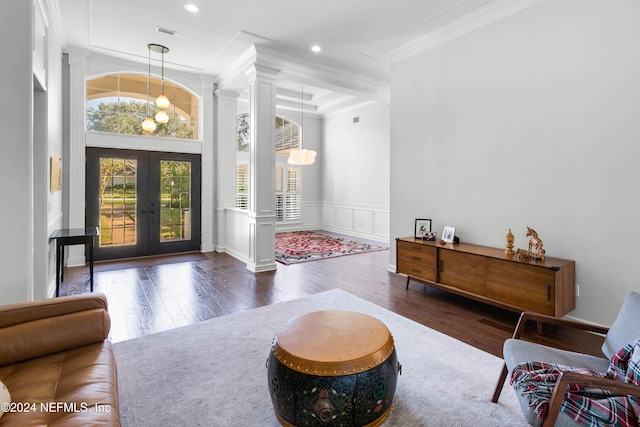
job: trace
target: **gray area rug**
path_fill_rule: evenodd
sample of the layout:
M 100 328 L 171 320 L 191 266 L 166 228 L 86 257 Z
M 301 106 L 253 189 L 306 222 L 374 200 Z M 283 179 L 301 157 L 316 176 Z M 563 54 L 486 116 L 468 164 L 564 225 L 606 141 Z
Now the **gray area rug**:
M 280 426 L 272 409 L 267 383 L 266 363 L 273 338 L 282 325 L 297 316 L 317 310 L 350 310 L 372 315 L 385 323 L 395 340 L 398 358 L 403 367 L 390 414 L 383 426 L 425 426 L 438 427 L 471 426 L 528 426 L 522 416 L 512 388 L 506 385 L 498 404 L 491 403 L 490 398 L 502 365 L 503 360 L 338 289 L 295 300 L 234 314 L 114 344 L 118 373 L 120 407 L 123 426 L 202 426 L 231 427 Z

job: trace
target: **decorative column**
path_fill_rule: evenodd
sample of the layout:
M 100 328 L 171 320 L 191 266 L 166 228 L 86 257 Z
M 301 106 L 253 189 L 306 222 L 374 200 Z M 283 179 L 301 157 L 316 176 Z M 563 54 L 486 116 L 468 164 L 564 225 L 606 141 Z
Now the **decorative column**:
M 217 98 L 217 133 L 216 180 L 217 184 L 216 199 L 216 212 L 217 228 L 216 251 L 225 252 L 228 244 L 227 231 L 227 210 L 235 208 L 236 186 L 236 144 L 237 132 L 236 128 L 237 104 L 239 93 L 225 90 L 216 90 L 215 94 Z
M 64 222 L 67 228 L 85 228 L 85 222 L 85 116 L 86 112 L 85 91 L 85 56 L 73 53 L 69 53 L 69 142 L 68 158 L 63 164 L 64 169 L 67 173 L 64 179 L 64 190 L 68 191 L 68 202 L 67 217 Z M 83 266 L 85 262 L 84 245 L 73 245 L 64 250 L 68 253 L 67 266 Z
M 202 100 L 203 118 L 202 134 L 203 136 L 201 156 L 201 197 L 201 252 L 213 252 L 216 239 L 216 231 L 214 226 L 216 214 L 214 210 L 215 190 L 214 172 L 216 165 L 214 122 L 216 118 L 216 106 L 214 98 L 214 82 L 211 80 L 204 80 L 202 90 L 203 96 Z
M 274 189 L 275 175 L 275 133 L 276 93 L 276 78 L 280 70 L 255 64 L 248 74 L 249 80 L 250 151 L 249 173 L 249 258 L 247 268 L 253 272 L 268 271 L 276 269 L 275 258 L 275 195 Z

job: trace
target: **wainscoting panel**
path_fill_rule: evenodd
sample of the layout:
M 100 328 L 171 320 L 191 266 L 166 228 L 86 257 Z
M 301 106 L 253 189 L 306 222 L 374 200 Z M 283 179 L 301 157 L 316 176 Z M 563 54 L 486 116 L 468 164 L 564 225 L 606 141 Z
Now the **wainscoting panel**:
M 388 239 L 390 235 L 390 214 L 388 210 L 384 211 L 380 210 L 377 210 L 373 212 L 374 214 L 374 229 L 373 234 L 375 235 L 384 236 Z
M 388 207 L 338 204 L 333 204 L 325 203 L 322 207 L 322 222 L 319 227 L 325 230 L 369 239 L 380 242 L 389 243 L 390 227 L 389 223 L 390 219 Z
M 306 230 L 315 229 L 319 227 L 321 223 L 321 205 L 318 203 L 304 203 L 302 207 L 303 211 L 302 210 L 303 220 L 304 226 Z
M 219 233 L 226 232 L 226 247 L 224 251 L 244 262 L 249 262 L 250 247 L 249 249 L 249 220 L 247 212 L 235 209 L 226 209 L 226 230 L 218 230 Z
M 335 217 L 336 221 L 335 226 L 338 228 L 348 230 L 354 230 L 353 213 L 353 209 L 345 207 L 335 207 Z
M 374 234 L 373 224 L 374 226 L 374 212 L 370 210 L 355 209 L 353 210 L 354 224 L 354 230 L 360 233 Z

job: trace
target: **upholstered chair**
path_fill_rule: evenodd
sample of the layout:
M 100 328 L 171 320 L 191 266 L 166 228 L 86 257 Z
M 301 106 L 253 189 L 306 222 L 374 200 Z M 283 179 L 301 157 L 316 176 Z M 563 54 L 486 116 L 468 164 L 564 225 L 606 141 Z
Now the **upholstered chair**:
M 522 313 L 512 338 L 505 341 L 503 348 L 504 366 L 493 395 L 492 401 L 497 402 L 506 379 L 517 365 L 524 362 L 533 361 L 563 365 L 576 368 L 583 368 L 598 372 L 606 372 L 612 357 L 620 350 L 640 337 L 640 292 L 630 292 L 626 296 L 618 316 L 610 328 L 594 325 L 527 312 Z M 521 336 L 527 319 L 548 324 L 560 325 L 598 333 L 605 334 L 601 357 L 558 349 L 526 341 Z M 567 384 L 583 384 L 587 382 L 590 387 L 613 390 L 616 394 L 628 394 L 640 396 L 640 387 L 609 379 L 589 377 L 573 373 L 566 373 L 558 380 L 550 403 L 547 418 L 543 421 L 537 418 L 526 397 L 522 396 L 516 391 L 525 418 L 533 427 L 546 426 L 578 426 L 579 424 L 566 414 L 559 412 Z M 585 382 L 580 382 L 581 376 Z

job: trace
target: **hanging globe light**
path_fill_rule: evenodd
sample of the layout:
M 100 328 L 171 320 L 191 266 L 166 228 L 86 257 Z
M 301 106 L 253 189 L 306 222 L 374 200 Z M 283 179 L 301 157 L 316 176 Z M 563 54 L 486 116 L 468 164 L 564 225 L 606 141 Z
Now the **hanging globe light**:
M 152 133 L 156 130 L 156 125 L 154 121 L 151 117 L 147 117 L 143 122 L 142 125 L 142 129 L 147 132 Z
M 158 108 L 165 109 L 169 107 L 170 106 L 170 102 L 168 98 L 163 94 L 161 94 L 161 95 L 157 97 L 156 102 L 155 102 Z
M 169 121 L 169 117 L 167 113 L 163 110 L 159 110 L 155 116 L 155 121 L 161 124 L 165 124 Z

